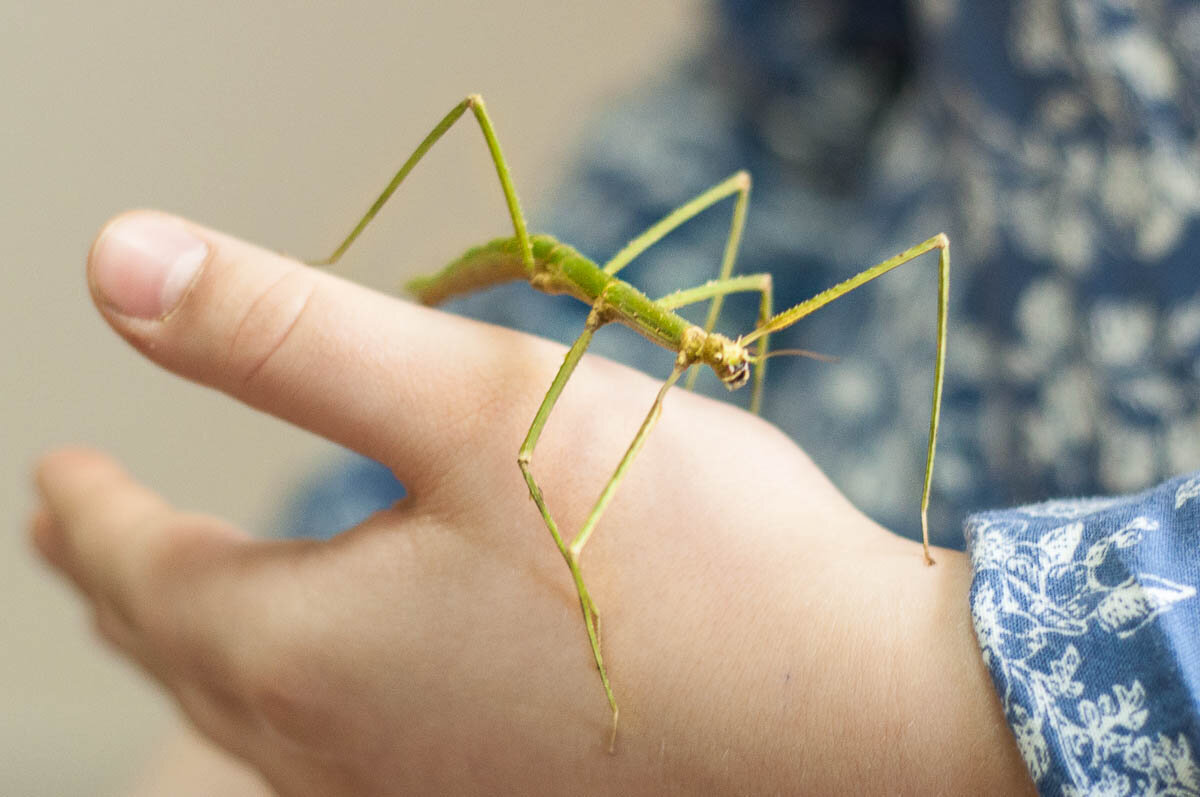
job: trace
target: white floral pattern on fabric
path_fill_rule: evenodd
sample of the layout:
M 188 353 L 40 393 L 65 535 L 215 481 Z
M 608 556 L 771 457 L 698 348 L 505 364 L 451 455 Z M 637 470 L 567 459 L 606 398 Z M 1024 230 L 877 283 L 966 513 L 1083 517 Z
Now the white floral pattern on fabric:
M 1197 700 L 1200 695 L 1200 597 L 1200 563 L 1194 553 L 1200 530 L 1199 474 L 1174 480 L 1145 493 L 1127 497 L 1055 502 L 971 516 L 966 528 L 973 573 L 971 604 L 976 634 L 1022 756 L 1042 795 L 1200 796 L 1200 726 L 1197 721 Z

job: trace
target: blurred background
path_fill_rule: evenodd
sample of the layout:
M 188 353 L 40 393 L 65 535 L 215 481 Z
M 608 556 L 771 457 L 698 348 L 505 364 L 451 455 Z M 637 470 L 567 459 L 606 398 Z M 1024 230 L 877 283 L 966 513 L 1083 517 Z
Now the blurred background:
M 119 341 L 92 309 L 83 275 L 85 252 L 104 220 L 132 206 L 159 207 L 307 259 L 327 255 L 432 125 L 469 91 L 485 95 L 533 229 L 548 230 L 600 260 L 668 211 L 741 167 L 755 176 L 740 269 L 774 274 L 777 307 L 794 303 L 942 230 L 954 241 L 947 379 L 930 518 L 933 542 L 961 547 L 966 513 L 1060 497 L 1130 493 L 1200 467 L 1200 147 L 1200 5 L 1174 0 L 1153 4 L 1021 0 L 973 5 L 942 0 L 735 0 L 334 3 L 287 6 L 255 2 L 73 4 L 11 0 L 0 10 L 1 228 L 10 247 L 0 293 L 4 329 L 0 495 L 10 531 L 0 544 L 0 691 L 0 795 L 120 794 L 172 721 L 172 708 L 131 669 L 101 650 L 70 592 L 34 561 L 25 540 L 30 464 L 46 447 L 77 441 L 107 449 L 178 506 L 221 514 L 260 534 L 339 529 L 357 486 L 374 484 L 323 442 L 157 370 Z M 772 346 L 806 348 L 838 356 L 837 365 L 796 358 L 772 359 L 763 414 L 795 438 L 857 506 L 891 530 L 917 534 L 934 346 L 935 268 L 928 255 L 772 338 Z M 472 123 L 452 128 L 343 262 L 343 273 L 384 291 L 510 229 L 489 158 Z M 716 272 L 729 220 L 727 205 L 665 238 L 621 274 L 653 296 L 703 282 Z M 450 309 L 564 340 L 577 335 L 587 308 L 512 285 L 455 302 Z M 591 349 L 665 374 L 668 364 L 631 332 L 605 332 Z M 754 296 L 729 301 L 722 330 L 753 325 Z
M 268 535 L 289 486 L 332 455 L 331 445 L 152 367 L 109 330 L 91 306 L 82 270 L 89 243 L 107 218 L 132 206 L 163 208 L 273 248 L 312 258 L 327 254 L 432 124 L 469 91 L 485 95 L 526 206 L 536 222 L 597 104 L 646 80 L 687 51 L 704 35 L 707 15 L 698 0 L 571 2 L 552 0 L 279 3 L 252 1 L 75 3 L 63 0 L 10 0 L 0 5 L 0 235 L 8 247 L 0 279 L 0 506 L 5 527 L 0 553 L 0 795 L 98 795 L 122 793 L 173 721 L 173 708 L 136 671 L 101 648 L 78 601 L 33 557 L 24 537 L 32 504 L 29 469 L 40 452 L 63 443 L 86 443 L 112 452 L 138 476 L 180 506 L 216 513 Z M 467 246 L 506 232 L 504 205 L 477 129 L 463 124 L 434 150 L 354 253 L 353 277 L 390 291 L 406 276 L 443 264 Z

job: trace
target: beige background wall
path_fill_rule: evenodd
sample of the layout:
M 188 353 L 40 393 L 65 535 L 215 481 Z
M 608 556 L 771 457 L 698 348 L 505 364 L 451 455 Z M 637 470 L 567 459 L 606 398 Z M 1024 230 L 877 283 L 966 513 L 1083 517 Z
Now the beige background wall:
M 312 256 L 325 254 L 431 124 L 467 91 L 481 91 L 489 102 L 526 203 L 533 208 L 552 186 L 595 102 L 646 79 L 703 35 L 704 23 L 700 0 L 534 0 L 284 3 L 251 0 L 199 2 L 4 0 L 0 13 L 0 518 L 0 795 L 119 794 L 171 721 L 171 707 L 131 669 L 100 648 L 90 634 L 88 618 L 68 590 L 34 560 L 25 542 L 25 520 L 33 504 L 27 470 L 38 453 L 60 442 L 85 442 L 106 448 L 179 505 L 223 514 L 252 529 L 264 529 L 288 484 L 330 451 L 324 443 L 155 369 L 120 342 L 92 310 L 82 273 L 89 240 L 108 217 L 132 206 L 160 206 L 276 248 Z M 428 159 L 373 234 L 356 249 L 354 273 L 379 286 L 395 285 L 404 274 L 437 265 L 467 245 L 505 231 L 504 209 L 477 132 L 463 127 Z

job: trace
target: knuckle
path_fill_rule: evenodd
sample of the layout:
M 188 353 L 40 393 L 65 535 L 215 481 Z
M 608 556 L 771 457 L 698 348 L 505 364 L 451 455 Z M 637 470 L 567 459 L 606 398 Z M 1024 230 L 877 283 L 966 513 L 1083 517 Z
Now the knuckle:
M 257 378 L 286 346 L 309 307 L 316 290 L 316 283 L 309 274 L 301 270 L 290 271 L 268 286 L 248 305 L 235 328 L 226 358 L 226 370 L 236 386 L 245 389 L 251 387 Z

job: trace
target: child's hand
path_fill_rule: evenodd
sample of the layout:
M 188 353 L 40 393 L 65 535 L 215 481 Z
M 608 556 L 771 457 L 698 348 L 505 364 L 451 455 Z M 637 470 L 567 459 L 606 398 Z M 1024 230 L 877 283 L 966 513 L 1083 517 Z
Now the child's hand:
M 90 255 L 89 276 L 97 303 L 113 327 L 150 360 L 387 464 L 411 491 L 408 499 L 330 542 L 257 542 L 213 517 L 178 511 L 99 453 L 70 449 L 46 456 L 36 474 L 42 502 L 31 528 L 44 557 L 80 588 L 104 637 L 164 686 L 202 732 L 259 770 L 281 795 L 515 793 L 1007 793 L 1029 784 L 980 659 L 969 624 L 963 556 L 941 550 L 936 567 L 925 566 L 918 546 L 876 527 L 845 501 L 796 447 L 772 426 L 735 408 L 675 390 L 667 397 L 664 414 L 583 555 L 583 572 L 603 619 L 603 650 L 622 713 L 615 757 L 606 754 L 610 718 L 568 571 L 535 509 L 516 465 L 516 451 L 563 356 L 559 345 L 400 302 L 224 236 L 157 213 L 134 213 L 110 223 Z M 566 535 L 578 528 L 653 399 L 658 385 L 639 373 L 597 358 L 585 358 L 551 418 L 532 466 Z

